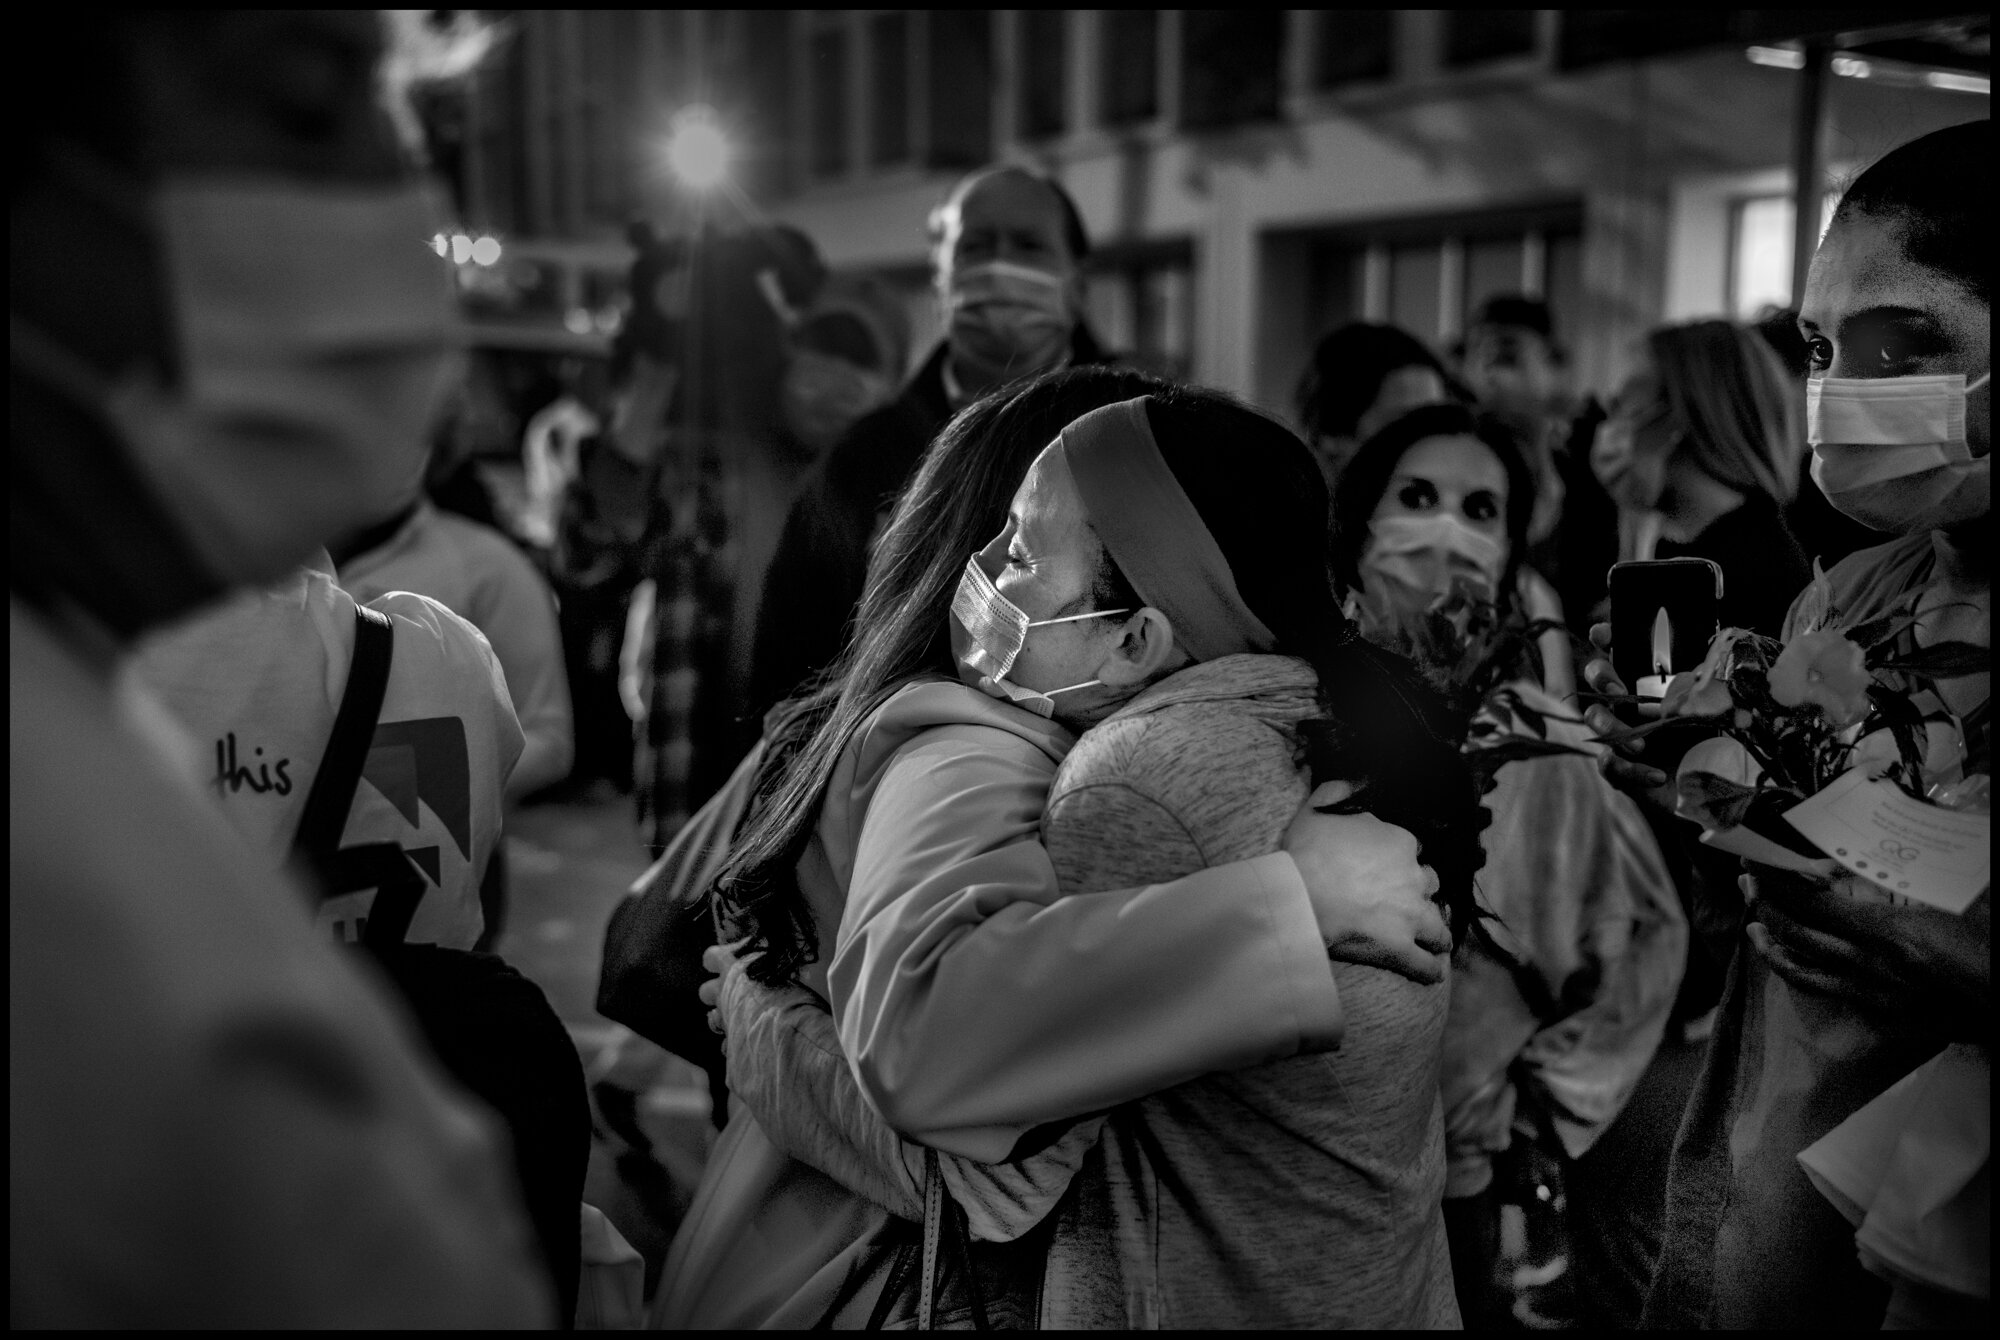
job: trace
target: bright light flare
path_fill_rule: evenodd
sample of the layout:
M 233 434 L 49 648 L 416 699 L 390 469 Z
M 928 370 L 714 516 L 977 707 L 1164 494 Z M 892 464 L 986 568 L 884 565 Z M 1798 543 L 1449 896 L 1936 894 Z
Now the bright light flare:
M 502 253 L 502 245 L 496 238 L 489 236 L 482 236 L 472 241 L 469 251 L 470 258 L 474 264 L 484 267 L 490 267 L 500 260 Z
M 1745 51 L 1748 59 L 1753 63 L 1770 67 L 1797 70 L 1804 67 L 1804 52 L 1795 49 L 1752 46 Z
M 694 105 L 676 114 L 666 150 L 668 166 L 680 182 L 691 191 L 706 192 L 721 184 L 728 172 L 732 155 L 732 148 L 712 109 L 703 105 Z

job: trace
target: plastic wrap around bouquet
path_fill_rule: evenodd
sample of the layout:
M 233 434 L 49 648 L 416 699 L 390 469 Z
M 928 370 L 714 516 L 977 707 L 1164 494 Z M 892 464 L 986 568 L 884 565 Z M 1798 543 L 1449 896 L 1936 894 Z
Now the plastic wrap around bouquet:
M 1823 599 L 1820 613 L 1785 643 L 1733 627 L 1718 633 L 1699 669 L 1676 676 L 1667 687 L 1659 720 L 1604 737 L 1610 744 L 1678 726 L 1701 725 L 1714 733 L 1685 752 L 1676 777 L 1677 813 L 1703 826 L 1703 843 L 1766 866 L 1832 878 L 1846 870 L 1876 893 L 1962 912 L 1990 882 L 1990 778 L 1966 773 L 1962 732 L 1933 689 L 1935 680 L 1988 671 L 1988 650 L 1956 641 L 1917 647 L 1912 636 L 1916 592 L 1879 617 L 1844 627 Z

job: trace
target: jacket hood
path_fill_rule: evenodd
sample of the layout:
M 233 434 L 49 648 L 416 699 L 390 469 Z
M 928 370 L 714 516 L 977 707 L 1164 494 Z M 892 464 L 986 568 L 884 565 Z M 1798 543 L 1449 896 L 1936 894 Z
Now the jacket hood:
M 1221 703 L 1276 726 L 1287 727 L 1320 713 L 1317 675 L 1306 661 L 1290 656 L 1251 653 L 1225 656 L 1184 668 L 1145 690 L 1106 720 L 1122 720 L 1188 704 Z
M 978 726 L 1000 730 L 1026 741 L 1059 765 L 1077 738 L 1066 728 L 958 682 L 939 678 L 917 681 L 899 690 L 874 714 L 857 739 L 856 779 L 871 779 L 896 751 L 925 731 L 939 727 Z

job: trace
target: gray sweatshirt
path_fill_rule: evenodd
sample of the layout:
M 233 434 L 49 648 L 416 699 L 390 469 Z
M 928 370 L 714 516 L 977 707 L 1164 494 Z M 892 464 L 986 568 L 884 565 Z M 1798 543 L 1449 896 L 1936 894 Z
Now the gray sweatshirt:
M 1348 1023 L 1342 1048 L 1209 1076 L 1113 1109 L 1063 1203 L 1044 1299 L 1046 1326 L 1439 1328 L 1459 1325 L 1443 1228 L 1444 1144 L 1437 1075 L 1449 993 L 1372 968 L 1330 963 Z M 1044 818 L 1043 837 L 1065 891 L 1172 880 L 1199 868 L 1273 852 L 1309 790 L 1297 758 L 1296 724 L 1316 714 L 1313 672 L 1292 657 L 1224 657 L 1173 674 L 1084 735 L 1059 769 Z

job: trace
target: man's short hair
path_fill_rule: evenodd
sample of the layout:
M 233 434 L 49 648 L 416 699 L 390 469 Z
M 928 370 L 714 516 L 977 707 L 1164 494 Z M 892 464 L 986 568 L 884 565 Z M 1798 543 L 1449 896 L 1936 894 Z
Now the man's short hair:
M 927 222 L 928 236 L 933 248 L 943 243 L 947 213 L 962 199 L 971 184 L 985 177 L 1002 173 L 1018 174 L 1048 189 L 1056 197 L 1062 217 L 1064 239 L 1073 260 L 1080 265 L 1089 255 L 1091 246 L 1081 214 L 1073 199 L 1057 179 L 1039 170 L 1016 164 L 1005 164 L 995 167 L 982 168 L 960 179 L 945 200 L 932 209 Z
M 1553 346 L 1555 340 L 1550 309 L 1545 301 L 1523 295 L 1501 295 L 1490 298 L 1481 306 L 1468 324 L 1468 328 L 1484 326 L 1524 328 L 1533 331 Z

